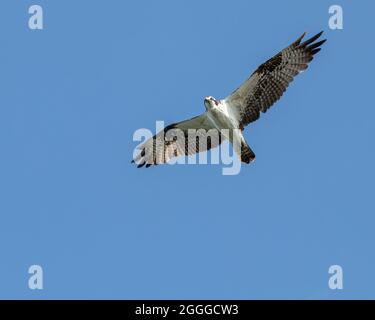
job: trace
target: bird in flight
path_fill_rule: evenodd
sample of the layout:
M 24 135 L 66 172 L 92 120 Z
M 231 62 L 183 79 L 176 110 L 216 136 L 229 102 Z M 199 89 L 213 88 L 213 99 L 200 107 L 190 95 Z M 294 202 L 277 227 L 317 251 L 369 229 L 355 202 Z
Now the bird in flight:
M 206 111 L 202 114 L 194 118 L 169 125 L 150 139 L 138 146 L 139 152 L 132 161 L 139 167 L 156 165 L 166 163 L 175 157 L 192 155 L 196 153 L 209 150 L 220 145 L 224 140 L 228 140 L 232 143 L 236 138 L 240 147 L 235 150 L 242 162 L 248 164 L 255 160 L 255 155 L 246 141 L 242 133 L 245 127 L 259 118 L 261 113 L 265 113 L 284 93 L 296 75 L 306 69 L 316 53 L 320 51 L 320 47 L 326 40 L 317 41 L 323 33 L 323 31 L 303 42 L 305 33 L 294 42 L 267 61 L 259 66 L 255 72 L 236 90 L 230 95 L 224 99 L 218 100 L 210 96 L 203 99 Z M 166 138 L 169 130 L 178 130 L 183 133 L 185 139 Z M 207 137 L 203 133 L 213 129 L 217 130 L 218 134 Z M 194 139 L 189 139 L 189 130 L 198 130 Z M 203 138 L 208 140 L 202 144 Z

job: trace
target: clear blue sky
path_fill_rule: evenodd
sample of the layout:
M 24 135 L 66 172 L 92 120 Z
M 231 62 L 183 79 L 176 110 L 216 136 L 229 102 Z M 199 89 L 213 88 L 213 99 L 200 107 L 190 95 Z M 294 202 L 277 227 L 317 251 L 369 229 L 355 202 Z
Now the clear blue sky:
M 295 298 L 308 299 L 375 298 L 374 209 L 374 124 L 375 112 L 373 98 L 374 47 L 372 22 L 375 6 L 372 1 L 174 1 L 43 1 L 7 0 L 1 2 L 0 99 L 0 250 L 0 298 L 197 298 Z M 311 35 L 323 30 L 328 41 L 305 74 L 299 76 L 279 103 L 244 133 L 257 156 L 256 163 L 243 168 L 239 176 L 222 176 L 220 166 L 163 166 L 140 170 L 130 164 L 135 143 L 132 139 L 133 131 L 143 127 L 153 129 L 156 121 L 174 122 L 194 116 L 204 111 L 203 97 L 209 95 L 222 98 L 232 91 L 259 65 L 306 31 Z M 344 290 L 336 293 L 328 288 L 328 267 L 336 263 L 344 268 Z M 28 6 L 39 3 L 44 9 L 44 31 L 28 30 Z M 28 290 L 28 267 L 35 263 L 44 268 L 44 291 Z M 330 30 L 328 26 L 328 7 L 340 3 L 344 10 L 344 30 Z

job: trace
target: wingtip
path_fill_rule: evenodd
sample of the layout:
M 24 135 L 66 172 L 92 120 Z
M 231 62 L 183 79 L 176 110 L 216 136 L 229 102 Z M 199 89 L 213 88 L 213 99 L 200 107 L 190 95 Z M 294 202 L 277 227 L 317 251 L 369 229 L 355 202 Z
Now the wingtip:
M 325 42 L 326 44 L 327 39 L 323 39 L 322 41 L 321 39 L 319 46 L 322 46 Z
M 299 45 L 303 38 L 305 37 L 306 33 L 307 32 L 303 32 L 301 36 L 294 42 L 294 44 Z
M 321 35 L 325 32 L 323 30 L 321 31 L 312 37 L 313 38 L 317 39 L 321 37 Z
M 324 31 L 322 31 L 318 33 L 312 37 L 308 39 L 302 43 L 301 42 L 300 47 L 306 47 L 318 39 L 322 35 Z
M 144 162 L 140 164 L 136 167 L 139 168 L 143 168 L 141 167 L 145 166 L 146 162 Z

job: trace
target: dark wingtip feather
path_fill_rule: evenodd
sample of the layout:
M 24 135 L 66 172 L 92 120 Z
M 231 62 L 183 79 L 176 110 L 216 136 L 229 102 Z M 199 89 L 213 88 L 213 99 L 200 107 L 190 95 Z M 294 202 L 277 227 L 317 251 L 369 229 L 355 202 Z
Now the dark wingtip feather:
M 140 164 L 136 167 L 138 168 L 142 168 L 146 163 L 147 162 L 144 162 Z
M 316 48 L 318 49 L 313 49 L 311 52 L 312 55 L 314 55 L 320 51 L 322 49 L 320 48 Z
M 146 168 L 150 168 L 148 167 L 152 166 L 152 164 L 148 164 L 147 163 Z
M 308 47 L 306 48 L 309 50 L 311 50 L 319 47 L 326 42 L 326 39 L 325 39 L 323 40 L 322 40 L 318 42 L 312 44 Z
M 321 31 L 321 32 L 312 37 L 301 44 L 300 45 L 301 47 L 305 47 L 313 42 L 319 38 L 323 33 L 323 31 Z
M 316 37 L 316 39 L 314 41 L 319 38 L 321 37 L 321 35 L 325 32 L 323 31 L 320 32 L 313 37 L 313 38 Z
M 306 32 L 304 32 L 294 43 L 294 45 L 299 45 L 306 34 Z
M 131 162 L 132 164 L 136 162 L 134 161 L 133 159 Z

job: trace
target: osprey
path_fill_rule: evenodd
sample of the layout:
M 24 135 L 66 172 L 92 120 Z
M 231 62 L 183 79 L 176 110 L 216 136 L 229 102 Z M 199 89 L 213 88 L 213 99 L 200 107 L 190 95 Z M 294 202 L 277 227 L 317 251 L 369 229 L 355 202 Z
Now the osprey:
M 320 46 L 327 40 L 315 41 L 322 35 L 323 31 L 302 43 L 305 33 L 294 42 L 267 61 L 259 66 L 257 70 L 236 90 L 225 99 L 218 100 L 210 96 L 203 99 L 206 110 L 203 114 L 188 120 L 172 124 L 138 147 L 140 151 L 133 161 L 139 167 L 155 165 L 168 162 L 174 157 L 185 155 L 190 155 L 217 147 L 226 139 L 233 143 L 234 139 L 238 139 L 240 147 L 235 150 L 242 162 L 249 164 L 255 160 L 255 155 L 245 140 L 242 132 L 247 125 L 257 120 L 261 113 L 264 113 L 281 97 L 297 74 L 308 68 L 308 63 L 312 61 L 315 54 L 321 50 Z M 203 138 L 201 134 L 196 135 L 196 140 L 188 139 L 188 133 L 190 129 L 202 129 L 206 132 L 214 128 L 220 133 L 215 137 L 210 137 L 205 144 L 199 143 L 199 138 Z M 182 131 L 186 139 L 166 139 L 166 133 L 174 128 Z M 222 131 L 231 132 L 238 132 L 235 134 L 223 134 Z

